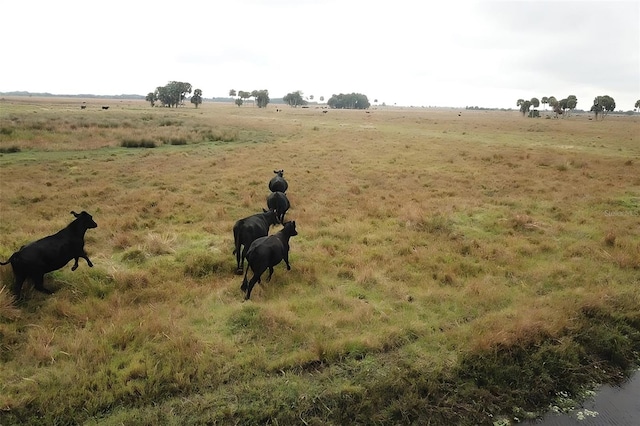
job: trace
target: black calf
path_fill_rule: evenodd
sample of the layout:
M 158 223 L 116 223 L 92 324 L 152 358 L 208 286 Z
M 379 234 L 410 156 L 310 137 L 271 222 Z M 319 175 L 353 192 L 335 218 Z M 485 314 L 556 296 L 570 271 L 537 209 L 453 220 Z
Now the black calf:
M 245 300 L 249 299 L 252 290 L 256 282 L 261 282 L 261 275 L 269 268 L 269 273 L 267 281 L 270 281 L 273 271 L 273 267 L 284 260 L 289 271 L 291 268 L 288 257 L 289 253 L 289 238 L 298 234 L 296 230 L 295 221 L 285 223 L 283 229 L 273 235 L 256 239 L 251 245 L 247 253 L 248 268 L 245 272 L 241 289 L 245 294 Z M 250 281 L 246 281 L 249 268 L 251 268 L 253 275 Z
M 62 268 L 71 260 L 76 260 L 71 271 L 77 270 L 79 257 L 85 259 L 89 267 L 93 266 L 84 249 L 84 236 L 87 229 L 96 228 L 97 224 L 93 220 L 91 215 L 84 211 L 78 214 L 72 211 L 70 212 L 77 218 L 65 228 L 56 233 L 21 247 L 19 251 L 13 253 L 9 260 L 0 264 L 4 265 L 11 263 L 15 278 L 14 291 L 17 298 L 21 298 L 22 283 L 27 279 L 31 280 L 37 290 L 49 294 L 53 292 L 43 287 L 44 274 Z

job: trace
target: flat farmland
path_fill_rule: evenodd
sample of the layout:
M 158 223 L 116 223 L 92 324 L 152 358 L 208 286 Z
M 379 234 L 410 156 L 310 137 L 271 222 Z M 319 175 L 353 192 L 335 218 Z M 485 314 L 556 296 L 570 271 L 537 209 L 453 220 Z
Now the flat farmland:
M 0 268 L 0 424 L 486 424 L 540 415 L 561 392 L 577 396 L 585 386 L 618 378 L 639 360 L 640 335 L 640 116 L 608 116 L 600 122 L 579 113 L 564 119 L 526 118 L 516 111 L 474 111 L 427 108 L 376 108 L 366 111 L 292 108 L 270 104 L 267 109 L 212 103 L 175 109 L 153 108 L 142 101 L 50 98 L 5 98 L 0 101 L 0 260 L 5 261 L 25 243 L 57 232 L 74 219 L 68 212 L 87 210 L 99 226 L 86 232 L 85 248 L 95 266 L 66 267 L 45 276 L 45 286 L 56 293 L 45 296 L 26 283 L 20 303 L 12 297 L 13 274 L 9 265 Z M 256 286 L 250 301 L 244 302 L 232 252 L 234 221 L 266 209 L 269 180 L 277 169 L 284 169 L 291 206 L 286 219 L 295 220 L 299 234 L 291 239 L 291 271 L 276 265 L 272 280 Z

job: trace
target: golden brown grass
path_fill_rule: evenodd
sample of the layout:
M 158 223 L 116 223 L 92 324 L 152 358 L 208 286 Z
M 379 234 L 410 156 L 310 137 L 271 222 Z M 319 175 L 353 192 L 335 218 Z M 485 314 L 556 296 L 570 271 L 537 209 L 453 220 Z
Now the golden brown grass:
M 479 377 L 471 386 L 465 366 L 478 367 L 475 356 L 542 347 L 566 357 L 594 317 L 638 326 L 640 251 L 640 140 L 637 117 L 612 117 L 594 123 L 579 115 L 563 120 L 526 119 L 516 112 L 464 112 L 428 109 L 382 109 L 365 112 L 284 108 L 283 112 L 208 103 L 199 108 L 153 109 L 143 102 L 112 101 L 108 112 L 97 108 L 106 101 L 93 101 L 82 111 L 77 100 L 7 99 L 2 104 L 0 147 L 17 146 L 21 152 L 0 154 L 0 256 L 3 260 L 25 243 L 57 231 L 72 219 L 69 210 L 88 210 L 100 226 L 87 232 L 85 246 L 96 267 L 64 268 L 48 276 L 45 285 L 58 291 L 49 297 L 28 289 L 24 304 L 13 306 L 8 290 L 0 291 L 0 423 L 44 421 L 114 423 L 263 422 L 335 422 L 372 418 L 382 422 L 486 423 L 481 404 L 488 401 Z M 296 220 L 299 234 L 291 240 L 291 272 L 278 265 L 271 282 L 256 286 L 250 302 L 243 303 L 235 268 L 231 228 L 236 220 L 262 210 L 273 170 L 283 168 L 289 183 L 290 219 Z M 543 399 L 491 400 L 493 415 L 503 413 L 515 404 L 543 404 Z M 121 148 L 124 138 L 157 140 L 157 148 Z M 1 267 L 0 286 L 12 287 L 10 267 Z M 461 390 L 458 399 L 444 399 L 452 385 Z M 171 144 L 171 138 L 183 138 L 186 145 Z M 623 344 L 616 356 L 629 356 Z M 509 394 L 508 383 L 495 392 Z

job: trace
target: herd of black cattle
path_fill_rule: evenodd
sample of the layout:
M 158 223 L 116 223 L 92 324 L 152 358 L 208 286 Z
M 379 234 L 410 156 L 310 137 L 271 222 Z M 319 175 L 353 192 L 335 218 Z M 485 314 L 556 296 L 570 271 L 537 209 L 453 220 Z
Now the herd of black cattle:
M 285 193 L 289 186 L 283 175 L 284 170 L 278 170 L 268 184 L 272 192 L 267 198 L 267 210 L 237 221 L 233 228 L 235 248 L 233 252 L 236 256 L 237 264 L 236 274 L 244 276 L 241 287 L 245 295 L 245 300 L 249 299 L 254 285 L 261 282 L 261 275 L 269 268 L 268 282 L 270 280 L 275 266 L 284 260 L 288 270 L 291 269 L 288 256 L 290 237 L 297 235 L 295 221 L 284 222 L 284 218 L 290 204 Z M 0 266 L 11 263 L 15 279 L 14 290 L 16 298 L 20 300 L 24 281 L 28 279 L 32 281 L 36 290 L 49 294 L 53 293 L 44 287 L 44 274 L 61 268 L 73 259 L 72 271 L 77 270 L 79 258 L 85 259 L 89 267 L 93 265 L 84 249 L 84 237 L 87 230 L 98 227 L 91 215 L 85 211 L 79 213 L 71 212 L 76 217 L 68 226 L 56 233 L 23 246 L 5 262 L 0 262 Z M 283 224 L 283 229 L 272 235 L 267 235 L 270 227 L 277 224 Z M 246 279 L 250 267 L 253 273 L 252 279 Z M 245 271 L 244 264 L 246 258 L 248 266 Z

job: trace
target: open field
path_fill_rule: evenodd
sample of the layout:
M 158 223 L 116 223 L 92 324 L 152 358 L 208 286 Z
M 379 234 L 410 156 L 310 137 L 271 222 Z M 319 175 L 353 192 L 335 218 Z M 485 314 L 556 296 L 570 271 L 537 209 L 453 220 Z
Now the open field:
M 259 108 L 212 104 L 176 109 L 151 108 L 145 102 L 90 100 L 82 111 L 78 99 L 11 98 L 0 101 L 0 260 L 5 260 L 23 244 L 56 232 L 74 219 L 68 211 L 88 210 L 99 226 L 87 232 L 85 248 L 95 266 L 90 269 L 83 260 L 73 273 L 70 265 L 47 276 L 44 286 L 57 291 L 50 297 L 25 286 L 26 301 L 13 304 L 11 267 L 0 268 L 0 424 L 490 424 L 543 411 L 559 392 L 576 395 L 584 385 L 617 377 L 640 358 L 640 116 L 610 117 L 596 123 L 581 115 L 562 119 L 525 119 L 518 113 L 429 109 L 380 109 L 365 111 Z M 251 301 L 244 302 L 235 268 L 232 227 L 235 221 L 266 208 L 267 184 L 275 169 L 284 169 L 292 208 L 286 217 L 296 221 L 299 235 L 291 239 L 291 271 L 278 264 L 270 283 L 255 286 Z

